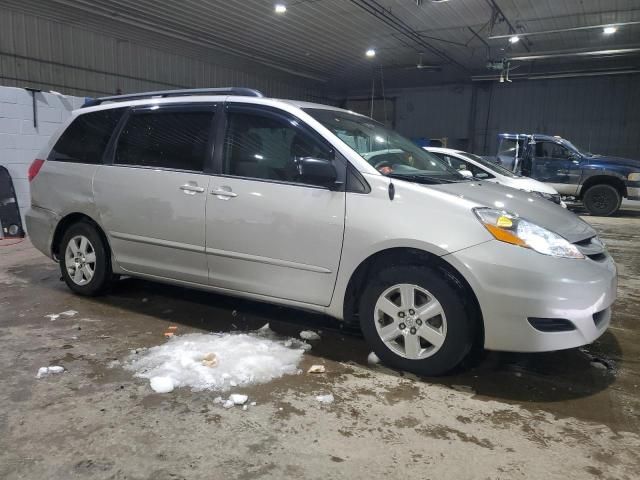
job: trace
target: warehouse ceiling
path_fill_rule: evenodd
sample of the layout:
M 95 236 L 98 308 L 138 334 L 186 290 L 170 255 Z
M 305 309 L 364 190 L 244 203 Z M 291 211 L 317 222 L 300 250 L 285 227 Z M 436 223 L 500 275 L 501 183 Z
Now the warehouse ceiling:
M 244 65 L 264 66 L 324 82 L 328 89 L 341 90 L 370 88 L 372 79 L 388 88 L 417 86 L 457 81 L 509 79 L 610 74 L 640 71 L 640 2 L 636 0 L 439 0 L 291 0 L 287 1 L 251 0 L 4 0 L 10 8 L 103 32 L 121 39 L 145 44 L 173 52 L 227 62 L 239 57 Z M 276 3 L 286 5 L 286 13 L 276 13 Z M 615 32 L 606 34 L 604 26 L 614 26 Z M 365 51 L 375 49 L 375 56 L 367 58 Z

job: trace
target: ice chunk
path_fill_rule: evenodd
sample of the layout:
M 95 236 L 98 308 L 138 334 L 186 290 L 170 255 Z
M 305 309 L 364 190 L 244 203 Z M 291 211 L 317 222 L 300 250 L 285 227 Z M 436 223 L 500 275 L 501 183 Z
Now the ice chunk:
M 244 411 L 248 410 L 248 406 L 246 405 L 245 404 L 242 408 L 243 412 Z
M 265 383 L 282 376 L 296 374 L 303 352 L 299 349 L 287 348 L 283 345 L 286 339 L 281 337 L 267 338 L 255 332 L 247 334 L 235 333 L 213 334 L 187 334 L 170 338 L 166 343 L 128 356 L 124 364 L 124 368 L 133 372 L 138 377 L 149 379 L 156 377 L 167 377 L 172 379 L 174 388 L 188 387 L 195 391 L 208 390 L 227 391 L 234 386 L 243 387 L 248 385 Z M 209 352 L 214 352 L 219 364 L 214 368 L 203 365 L 203 359 Z
M 52 321 L 58 320 L 57 319 L 61 316 L 72 317 L 78 314 L 78 312 L 74 310 L 70 310 L 55 314 L 48 314 L 44 317 L 48 318 Z
M 316 400 L 321 403 L 326 404 L 330 404 L 334 402 L 334 397 L 330 392 L 329 394 L 319 395 L 315 397 Z
M 601 362 L 596 360 L 597 361 L 591 361 L 590 364 L 593 367 L 597 369 L 605 370 L 607 369 L 607 365 Z
M 227 409 L 231 408 L 236 404 L 231 400 L 229 399 L 225 401 L 223 405 L 223 408 Z
M 174 380 L 170 377 L 159 376 L 155 376 L 150 379 L 150 385 L 153 390 L 157 393 L 168 393 L 174 390 Z
M 47 376 L 51 374 L 58 374 L 64 372 L 64 367 L 60 366 L 51 366 L 47 367 L 40 367 L 37 373 L 36 378 L 41 378 Z
M 316 341 L 316 340 L 320 340 L 321 337 L 316 332 L 308 330 L 306 330 L 300 332 L 300 337 L 305 340 Z
M 251 406 L 255 406 L 258 404 L 254 401 L 250 403 Z
M 377 355 L 373 352 L 372 352 L 368 355 L 367 360 L 368 364 L 373 365 L 379 364 L 380 360 Z
M 236 405 L 241 405 L 245 404 L 248 399 L 248 395 L 236 394 L 232 394 L 229 396 L 229 400 L 234 401 L 232 402 Z
M 324 366 L 322 365 L 312 365 L 307 371 L 307 373 L 325 373 L 326 370 Z
M 216 397 L 215 397 L 213 401 L 215 405 L 216 404 L 219 404 L 224 402 L 225 401 L 221 398 L 223 397 L 218 396 Z

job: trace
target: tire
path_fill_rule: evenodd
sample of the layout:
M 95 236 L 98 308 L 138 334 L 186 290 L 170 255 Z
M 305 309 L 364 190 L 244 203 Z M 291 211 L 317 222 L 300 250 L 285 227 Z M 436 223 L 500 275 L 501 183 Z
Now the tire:
M 598 184 L 588 188 L 583 197 L 583 203 L 585 208 L 591 215 L 598 216 L 608 216 L 612 215 L 618 211 L 622 201 L 622 197 L 616 188 L 607 184 Z
M 72 225 L 67 229 L 62 237 L 59 262 L 62 276 L 68 287 L 75 293 L 85 296 L 96 296 L 107 290 L 113 278 L 108 247 L 94 226 L 87 222 L 79 222 Z
M 441 274 L 429 268 L 412 266 L 398 266 L 383 270 L 367 285 L 360 299 L 360 319 L 362 332 L 369 345 L 380 359 L 389 366 L 427 376 L 435 376 L 447 373 L 460 363 L 470 350 L 473 343 L 471 319 L 464 306 L 464 300 L 454 288 L 448 284 Z M 410 301 L 406 302 L 402 298 L 405 292 Z

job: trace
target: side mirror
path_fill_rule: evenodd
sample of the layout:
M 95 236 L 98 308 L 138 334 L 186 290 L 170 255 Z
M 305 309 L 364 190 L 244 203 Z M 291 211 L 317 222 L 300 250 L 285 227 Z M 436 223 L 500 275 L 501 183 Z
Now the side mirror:
M 473 173 L 471 171 L 464 169 L 460 170 L 457 172 L 459 173 L 465 177 L 467 178 L 471 178 L 473 177 Z
M 334 188 L 338 185 L 337 180 L 337 172 L 335 167 L 331 161 L 324 159 L 309 157 L 297 157 L 295 160 L 295 167 L 298 178 L 302 182 L 326 187 L 330 188 Z

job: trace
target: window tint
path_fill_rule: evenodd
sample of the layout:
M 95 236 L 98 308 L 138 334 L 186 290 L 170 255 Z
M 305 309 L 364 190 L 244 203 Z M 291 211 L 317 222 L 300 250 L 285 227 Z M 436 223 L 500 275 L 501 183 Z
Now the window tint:
M 129 165 L 197 171 L 203 171 L 205 159 L 207 155 L 207 147 L 213 112 L 203 111 L 180 112 L 170 111 L 134 113 L 127 122 L 119 138 L 115 159 L 115 163 Z
M 537 142 L 535 145 L 535 153 L 536 157 L 543 158 L 566 159 L 570 157 L 569 150 L 566 148 L 554 142 Z
M 300 182 L 294 160 L 298 157 L 310 157 L 326 159 L 332 159 L 330 151 L 292 122 L 264 115 L 244 113 L 230 113 L 225 142 L 224 165 L 224 173 L 238 176 L 281 181 Z
M 80 115 L 71 123 L 54 146 L 50 156 L 50 160 L 95 164 L 101 163 L 104 151 L 115 127 L 126 109 L 120 108 L 99 111 Z

